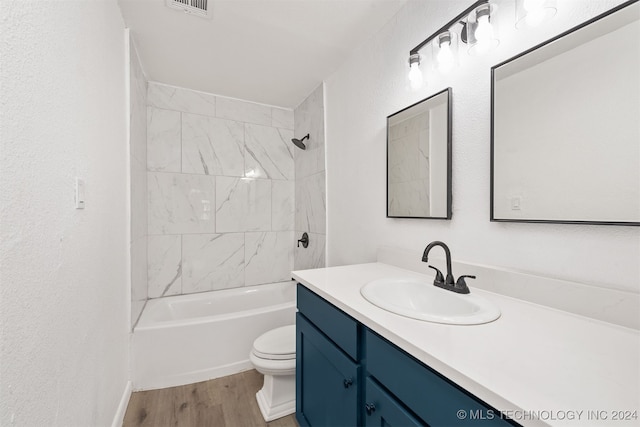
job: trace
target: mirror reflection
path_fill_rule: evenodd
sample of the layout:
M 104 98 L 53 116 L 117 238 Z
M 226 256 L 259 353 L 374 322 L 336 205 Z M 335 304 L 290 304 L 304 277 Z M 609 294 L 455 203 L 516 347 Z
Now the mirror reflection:
M 603 15 L 542 45 L 492 68 L 492 220 L 640 225 L 640 48 L 640 4 L 636 2 Z
M 451 87 L 387 117 L 387 217 L 404 218 L 420 218 L 451 219 Z

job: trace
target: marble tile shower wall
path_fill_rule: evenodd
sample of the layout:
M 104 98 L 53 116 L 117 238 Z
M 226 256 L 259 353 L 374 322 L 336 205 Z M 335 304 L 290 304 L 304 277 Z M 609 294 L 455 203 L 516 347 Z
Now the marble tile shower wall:
M 131 229 L 130 253 L 131 259 L 131 326 L 134 327 L 144 307 L 147 297 L 147 206 L 146 202 L 147 184 L 146 150 L 147 140 L 147 118 L 146 107 L 147 87 L 148 83 L 139 60 L 133 39 L 129 39 L 130 86 L 130 167 L 131 179 L 130 183 Z
M 322 83 L 294 110 L 295 134 L 297 138 L 301 138 L 308 133 L 310 138 L 305 142 L 306 150 L 295 149 L 295 201 L 296 205 L 295 222 L 296 238 L 300 238 L 303 232 L 308 232 L 310 241 L 308 248 L 295 247 L 295 255 L 294 266 L 296 270 L 325 267 L 326 229 L 325 143 L 324 120 L 324 87 Z
M 295 173 L 292 144 L 294 115 L 292 110 L 277 108 L 154 83 L 149 83 L 147 96 L 148 256 L 148 298 L 263 284 L 289 280 L 293 265 Z
M 429 171 L 430 167 L 429 158 L 429 150 L 430 130 L 429 125 L 430 117 L 429 112 L 425 112 L 395 125 L 391 128 L 389 139 L 389 181 L 388 186 L 390 198 L 389 203 L 389 210 L 400 215 L 418 216 L 427 217 L 431 215 L 429 188 Z

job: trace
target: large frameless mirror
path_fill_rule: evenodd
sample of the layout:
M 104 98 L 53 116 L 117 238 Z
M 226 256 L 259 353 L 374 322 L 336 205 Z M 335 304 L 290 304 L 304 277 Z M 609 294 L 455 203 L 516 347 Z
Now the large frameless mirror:
M 387 217 L 398 218 L 418 218 L 451 219 L 451 87 L 387 117 Z
M 640 225 L 640 4 L 635 0 L 626 3 L 522 54 L 492 68 L 491 221 L 579 223 L 623 225 Z

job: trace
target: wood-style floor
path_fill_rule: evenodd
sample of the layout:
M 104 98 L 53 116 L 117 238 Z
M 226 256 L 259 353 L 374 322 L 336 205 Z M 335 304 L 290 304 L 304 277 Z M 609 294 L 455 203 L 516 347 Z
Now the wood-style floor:
M 138 392 L 133 393 L 129 402 L 123 423 L 123 427 L 137 427 L 141 426 L 158 427 L 170 426 L 195 427 L 298 427 L 294 414 L 273 421 L 269 423 L 264 422 L 256 401 L 255 394 L 262 386 L 263 376 L 254 370 L 238 374 L 203 382 L 170 388 Z

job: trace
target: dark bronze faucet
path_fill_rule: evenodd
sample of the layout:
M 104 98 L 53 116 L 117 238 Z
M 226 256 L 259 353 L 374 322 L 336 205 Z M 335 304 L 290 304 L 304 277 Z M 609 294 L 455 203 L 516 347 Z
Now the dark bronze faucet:
M 436 271 L 436 276 L 434 280 L 434 285 L 441 288 L 458 293 L 465 294 L 471 293 L 465 281 L 465 278 L 471 278 L 475 279 L 475 276 L 467 275 L 460 276 L 457 281 L 454 281 L 454 277 L 452 273 L 451 260 L 451 254 L 449 249 L 446 244 L 440 241 L 433 241 L 425 248 L 422 259 L 423 262 L 428 262 L 428 253 L 436 246 L 442 247 L 445 252 L 447 272 L 446 279 L 443 275 L 436 267 L 429 265 L 428 266 Z

